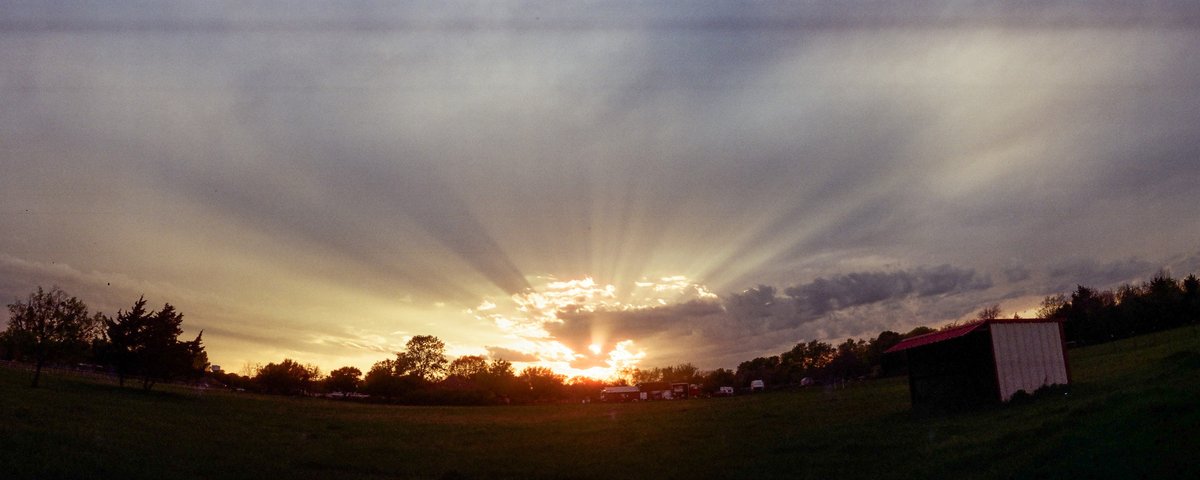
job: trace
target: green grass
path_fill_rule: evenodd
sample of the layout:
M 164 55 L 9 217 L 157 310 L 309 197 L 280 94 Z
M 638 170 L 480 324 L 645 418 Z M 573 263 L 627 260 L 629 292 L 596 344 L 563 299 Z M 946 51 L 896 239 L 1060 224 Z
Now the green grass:
M 46 376 L 43 389 L 27 388 L 28 373 L 0 368 L 0 478 L 324 478 L 1140 478 L 1200 478 L 1200 407 L 1200 328 L 1191 327 L 1070 352 L 1073 383 L 1070 393 L 1042 397 L 1031 402 L 951 415 L 918 415 L 910 412 L 906 380 L 898 378 L 863 383 L 843 390 L 814 389 L 721 399 L 645 403 L 494 407 L 401 407 L 166 388 L 148 393 L 70 377 Z

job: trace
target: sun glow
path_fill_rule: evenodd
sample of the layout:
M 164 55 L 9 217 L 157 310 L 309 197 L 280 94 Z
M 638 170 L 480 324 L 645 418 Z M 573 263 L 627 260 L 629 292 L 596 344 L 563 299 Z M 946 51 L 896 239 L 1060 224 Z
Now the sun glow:
M 593 323 L 587 333 L 587 342 L 574 342 L 551 333 L 557 327 L 562 327 L 571 315 L 601 312 L 625 312 L 649 309 L 694 299 L 705 299 L 715 296 L 705 286 L 692 282 L 686 277 L 678 275 L 637 281 L 627 292 L 620 292 L 615 285 L 598 283 L 592 277 L 570 280 L 544 279 L 540 284 L 505 299 L 485 299 L 475 308 L 467 311 L 477 318 L 491 322 L 513 341 L 495 347 L 524 354 L 524 358 L 513 362 L 519 366 L 530 365 L 543 366 L 570 378 L 581 377 L 604 380 L 615 379 L 621 372 L 636 367 L 647 355 L 647 347 L 630 338 L 616 338 L 602 322 Z
M 546 366 L 556 372 L 570 378 L 584 377 L 599 380 L 614 380 L 624 372 L 637 366 L 647 355 L 644 350 L 636 346 L 633 340 L 625 340 L 614 345 L 612 349 L 606 352 L 598 345 L 591 345 L 596 347 L 591 358 L 604 357 L 603 365 L 580 367 L 573 366 L 573 361 L 557 362 L 543 362 L 541 366 Z M 588 359 L 589 355 L 575 354 L 575 359 Z

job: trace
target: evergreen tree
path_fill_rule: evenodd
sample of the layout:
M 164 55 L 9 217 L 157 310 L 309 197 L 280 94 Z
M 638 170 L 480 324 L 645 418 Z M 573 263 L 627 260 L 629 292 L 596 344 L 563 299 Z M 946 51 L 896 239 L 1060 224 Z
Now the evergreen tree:
M 107 343 L 105 358 L 117 371 L 119 383 L 123 386 L 128 377 L 141 376 L 143 389 L 149 390 L 158 382 L 199 375 L 207 365 L 207 354 L 202 343 L 202 331 L 193 341 L 181 341 L 177 338 L 182 334 L 183 315 L 168 303 L 159 311 L 147 312 L 145 308 L 146 300 L 141 296 L 129 311 L 119 311 L 117 317 L 106 321 Z

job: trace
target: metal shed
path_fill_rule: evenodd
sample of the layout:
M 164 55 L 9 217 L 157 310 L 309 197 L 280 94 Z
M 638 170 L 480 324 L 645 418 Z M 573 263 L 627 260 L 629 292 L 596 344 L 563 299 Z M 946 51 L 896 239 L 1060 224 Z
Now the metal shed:
M 1061 321 L 1013 319 L 980 321 L 903 340 L 885 353 L 905 352 L 909 373 L 910 394 L 914 408 L 957 408 L 980 404 L 1009 401 L 1017 391 L 1033 392 L 1045 385 L 1064 385 L 1069 383 L 1069 370 L 1063 338 Z

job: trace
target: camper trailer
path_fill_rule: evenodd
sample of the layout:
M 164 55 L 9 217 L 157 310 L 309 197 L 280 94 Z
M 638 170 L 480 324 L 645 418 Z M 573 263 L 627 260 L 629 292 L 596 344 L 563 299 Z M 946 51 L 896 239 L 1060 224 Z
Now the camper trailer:
M 640 392 L 637 386 L 612 386 L 602 389 L 600 399 L 605 402 L 627 402 L 639 399 Z

